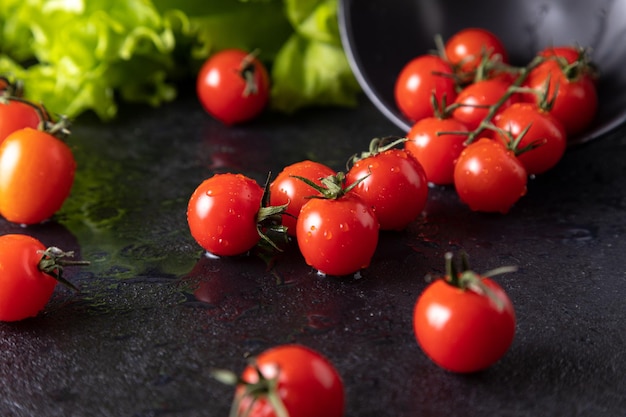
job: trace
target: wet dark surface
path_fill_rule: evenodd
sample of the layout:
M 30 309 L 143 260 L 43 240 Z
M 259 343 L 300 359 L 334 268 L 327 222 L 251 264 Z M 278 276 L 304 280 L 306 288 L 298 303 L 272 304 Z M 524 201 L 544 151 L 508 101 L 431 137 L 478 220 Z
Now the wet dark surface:
M 460 203 L 452 189 L 432 189 L 425 214 L 402 233 L 384 233 L 372 264 L 359 279 L 324 278 L 308 268 L 294 246 L 270 263 L 255 255 L 222 260 L 204 257 L 187 230 L 185 209 L 193 188 L 214 172 L 237 171 L 263 182 L 268 172 L 305 158 L 317 159 L 340 170 L 349 156 L 364 149 L 372 137 L 402 133 L 368 102 L 353 110 L 310 110 L 290 117 L 269 114 L 248 127 L 225 128 L 205 115 L 192 96 L 159 109 L 127 107 L 119 121 L 106 126 L 87 116 L 76 122 L 71 142 L 80 167 L 73 193 L 61 212 L 49 223 L 26 229 L 0 221 L 0 233 L 18 232 L 37 236 L 46 244 L 73 250 L 93 264 L 66 274 L 81 290 L 76 294 L 60 286 L 40 317 L 13 324 L 0 323 L 0 416 L 227 416 L 233 390 L 211 379 L 210 370 L 216 366 L 241 371 L 246 353 L 254 354 L 279 343 L 298 342 L 319 350 L 336 365 L 347 387 L 347 416 L 363 417 L 404 416 L 618 416 L 626 414 L 626 242 L 626 129 L 569 151 L 553 171 L 531 181 L 528 193 L 506 216 L 474 213 Z M 412 333 L 412 309 L 429 273 L 442 273 L 444 252 L 467 250 L 474 270 L 485 271 L 503 265 L 518 265 L 518 272 L 497 277 L 515 304 L 518 322 L 516 337 L 508 354 L 488 371 L 469 376 L 452 375 L 436 367 L 421 352 Z

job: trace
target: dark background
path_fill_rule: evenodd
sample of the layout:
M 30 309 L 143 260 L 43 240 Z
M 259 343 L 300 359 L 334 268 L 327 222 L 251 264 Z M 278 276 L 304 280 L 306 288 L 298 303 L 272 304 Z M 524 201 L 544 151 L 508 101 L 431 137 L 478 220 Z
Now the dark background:
M 185 215 L 188 198 L 201 181 L 216 172 L 241 172 L 263 182 L 270 171 L 276 174 L 286 165 L 309 157 L 341 170 L 349 156 L 366 148 L 372 137 L 403 134 L 367 101 L 356 109 L 311 109 L 290 116 L 268 113 L 250 125 L 227 129 L 204 113 L 192 94 L 159 109 L 125 105 L 117 122 L 104 124 L 87 114 L 75 122 L 70 140 L 79 165 L 75 186 L 62 211 L 46 224 L 24 228 L 0 220 L 0 233 L 27 233 L 91 261 L 91 266 L 66 271 L 67 277 L 81 289 L 78 294 L 59 286 L 42 315 L 19 323 L 0 323 L 0 414 L 4 416 L 227 416 L 233 389 L 213 380 L 209 372 L 215 367 L 242 371 L 245 356 L 279 344 L 297 342 L 318 350 L 333 362 L 345 380 L 348 417 L 408 416 L 626 416 L 626 242 L 626 132 L 625 128 L 587 144 L 569 149 L 561 163 L 550 172 L 530 181 L 528 192 L 507 215 L 476 214 L 459 202 L 452 188 L 432 188 L 425 212 L 404 232 L 384 233 L 372 264 L 359 279 L 321 277 L 307 267 L 294 246 L 270 262 L 254 254 L 230 259 L 206 259 L 188 232 Z M 518 319 L 515 341 L 504 358 L 485 372 L 465 376 L 448 373 L 432 364 L 419 349 L 412 332 L 412 308 L 425 283 L 424 275 L 442 273 L 444 252 L 465 250 L 478 273 L 503 265 L 518 265 L 519 271 L 496 277 L 513 301 Z

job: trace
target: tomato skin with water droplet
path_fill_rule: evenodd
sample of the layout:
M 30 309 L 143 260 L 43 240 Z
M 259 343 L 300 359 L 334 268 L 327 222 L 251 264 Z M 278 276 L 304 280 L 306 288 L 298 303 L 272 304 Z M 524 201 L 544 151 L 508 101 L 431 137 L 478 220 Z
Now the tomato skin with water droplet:
M 282 222 L 283 226 L 287 227 L 287 233 L 291 236 L 296 236 L 296 221 L 302 207 L 309 199 L 309 197 L 318 195 L 318 192 L 300 179 L 292 176 L 298 176 L 306 178 L 321 186 L 322 185 L 320 179 L 337 174 L 332 168 L 320 163 L 308 160 L 304 160 L 290 165 L 284 168 L 270 185 L 270 206 L 280 206 L 288 203 L 288 205 L 282 217 Z
M 526 193 L 527 185 L 527 173 L 524 167 L 512 151 L 508 149 L 499 141 L 486 138 L 481 138 L 467 146 L 460 155 L 455 166 L 454 175 L 454 185 L 461 200 L 467 204 L 472 210 L 484 212 L 495 212 L 506 213 Z
M 210 253 L 219 256 L 230 256 L 242 254 L 253 248 L 258 242 L 260 238 L 257 227 L 257 215 L 260 210 L 263 190 L 256 181 L 240 174 L 217 174 L 201 183 L 196 189 L 190 198 L 187 211 L 187 219 L 191 234 L 201 247 Z
M 349 193 L 337 199 L 312 199 L 302 207 L 296 226 L 296 235 L 299 248 L 308 265 L 327 275 L 340 276 L 352 274 L 369 266 L 378 242 L 379 224 L 374 212 L 355 194 Z
M 418 217 L 426 205 L 428 194 L 428 184 L 425 172 L 420 163 L 407 151 L 400 149 L 391 149 L 358 161 L 351 168 L 346 175 L 346 183 L 351 184 L 361 180 L 353 190 L 360 198 L 372 208 L 379 222 L 381 230 L 402 230 Z

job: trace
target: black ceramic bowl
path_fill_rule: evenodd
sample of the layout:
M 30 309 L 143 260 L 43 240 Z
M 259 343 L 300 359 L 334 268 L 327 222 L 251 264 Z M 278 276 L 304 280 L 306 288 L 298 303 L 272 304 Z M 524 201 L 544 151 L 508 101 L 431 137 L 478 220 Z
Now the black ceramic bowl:
M 491 0 L 474 1 L 450 0 L 339 0 L 339 22 L 343 45 L 355 75 L 367 95 L 383 114 L 404 131 L 410 130 L 411 122 L 400 113 L 395 104 L 394 95 L 395 80 L 403 66 L 415 56 L 435 49 L 434 37 L 438 34 L 445 40 L 461 29 L 468 27 L 482 27 L 495 33 L 504 43 L 512 63 L 523 66 L 543 47 L 561 45 L 578 45 L 591 48 L 591 57 L 601 72 L 598 86 L 599 108 L 592 127 L 583 134 L 571 139 L 571 143 L 583 143 L 604 135 L 626 121 L 626 0 L 523 0 L 513 1 Z

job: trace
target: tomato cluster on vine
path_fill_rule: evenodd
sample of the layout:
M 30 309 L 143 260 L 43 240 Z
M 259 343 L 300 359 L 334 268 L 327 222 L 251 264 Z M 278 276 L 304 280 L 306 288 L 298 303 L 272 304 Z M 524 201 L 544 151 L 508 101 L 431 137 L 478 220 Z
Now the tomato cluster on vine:
M 413 124 L 407 135 L 406 149 L 422 163 L 429 182 L 438 185 L 454 185 L 461 199 L 474 210 L 506 213 L 526 193 L 528 177 L 544 173 L 554 167 L 562 158 L 569 140 L 589 128 L 597 111 L 598 99 L 596 84 L 597 71 L 586 50 L 576 46 L 560 46 L 546 47 L 524 66 L 519 67 L 510 64 L 506 48 L 496 35 L 482 28 L 467 28 L 456 33 L 445 42 L 437 37 L 438 53 L 416 56 L 403 67 L 396 80 L 394 93 L 397 107 Z
M 323 163 L 307 160 L 299 161 L 285 167 L 272 181 L 270 177 L 264 187 L 252 179 L 238 173 L 215 174 L 198 185 L 188 201 L 187 218 L 192 236 L 203 249 L 216 256 L 230 256 L 246 253 L 262 241 L 275 246 L 273 240 L 267 236 L 276 232 L 295 240 L 307 264 L 326 275 L 343 276 L 357 273 L 368 266 L 375 252 L 380 230 L 402 230 L 418 217 L 427 203 L 428 187 L 425 173 L 420 163 L 400 146 L 406 139 L 372 139 L 369 150 L 349 158 L 346 172 L 338 172 Z

